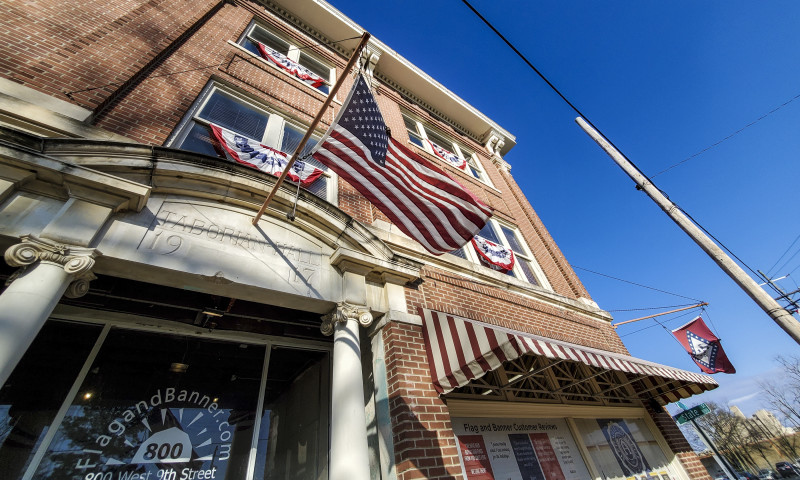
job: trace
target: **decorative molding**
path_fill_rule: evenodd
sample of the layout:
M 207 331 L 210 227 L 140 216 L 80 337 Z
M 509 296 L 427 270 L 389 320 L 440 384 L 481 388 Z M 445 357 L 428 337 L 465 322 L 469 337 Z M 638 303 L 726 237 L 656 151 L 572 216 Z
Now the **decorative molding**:
M 96 278 L 91 272 L 96 257 L 102 254 L 94 248 L 77 247 L 58 243 L 39 238 L 33 235 L 23 235 L 20 243 L 9 247 L 4 254 L 4 259 L 8 265 L 24 269 L 38 262 L 61 266 L 68 275 L 72 276 L 73 280 L 64 294 L 70 298 L 77 298 L 87 293 L 89 288 L 89 282 Z M 17 278 L 19 272 L 15 272 L 12 278 Z
M 372 325 L 373 317 L 368 307 L 364 306 L 350 304 L 346 302 L 339 302 L 336 307 L 327 314 L 321 317 L 322 321 L 320 329 L 324 335 L 329 336 L 333 334 L 337 323 L 345 323 L 350 320 L 356 320 L 363 328 Z
M 365 73 L 368 78 L 369 83 L 373 84 L 374 73 L 376 65 L 381 56 L 381 52 L 372 40 L 370 40 L 362 51 L 359 60 L 358 68 Z
M 469 138 L 478 143 L 482 143 L 479 137 L 472 133 L 458 122 L 444 114 L 406 89 L 379 72 L 371 72 L 372 76 L 390 87 L 409 101 L 425 110 L 436 119 L 448 124 L 457 132 Z M 331 43 L 331 40 L 287 10 L 274 2 L 269 0 L 262 0 L 261 3 L 267 10 L 276 15 L 296 28 L 318 41 L 325 46 L 337 52 L 345 58 L 349 58 L 353 50 L 345 50 L 338 44 Z

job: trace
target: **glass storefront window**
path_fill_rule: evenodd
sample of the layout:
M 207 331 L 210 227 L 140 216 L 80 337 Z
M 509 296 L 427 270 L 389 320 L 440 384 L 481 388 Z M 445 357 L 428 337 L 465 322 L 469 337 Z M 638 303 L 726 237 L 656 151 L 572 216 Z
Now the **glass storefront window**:
M 329 356 L 327 352 L 303 350 L 283 347 L 273 347 L 270 354 L 269 367 L 256 456 L 255 479 L 276 480 L 280 479 L 311 480 L 327 478 L 328 422 L 329 374 Z
M 18 478 L 24 473 L 74 382 L 101 330 L 101 326 L 49 321 L 42 329 L 0 392 L 0 470 L 2 478 Z
M 595 465 L 608 480 L 643 480 L 647 479 L 668 480 L 674 477 L 669 473 L 667 458 L 642 419 L 577 419 L 576 424 L 583 441 Z
M 201 338 L 111 329 L 33 478 L 44 479 L 119 480 L 244 479 L 246 475 L 265 351 L 263 346 L 218 341 Z
M 565 419 L 558 418 L 518 419 L 465 418 L 453 418 L 452 423 L 458 442 L 460 455 L 466 480 L 585 480 L 591 477 Z

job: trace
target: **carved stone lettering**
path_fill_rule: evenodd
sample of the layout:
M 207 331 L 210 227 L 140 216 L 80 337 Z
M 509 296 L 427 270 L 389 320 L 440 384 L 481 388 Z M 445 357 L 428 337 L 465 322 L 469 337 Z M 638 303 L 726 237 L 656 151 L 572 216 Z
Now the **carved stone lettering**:
M 223 271 L 226 278 L 238 278 L 274 276 L 282 281 L 287 291 L 303 295 L 321 298 L 320 285 L 326 281 L 321 271 L 328 265 L 328 261 L 323 262 L 322 248 L 302 235 L 282 227 L 262 224 L 260 229 L 252 226 L 247 215 L 205 206 L 176 203 L 165 203 L 158 213 L 139 244 L 138 250 L 149 257 L 152 262 L 175 268 L 184 268 L 185 264 L 208 272 Z

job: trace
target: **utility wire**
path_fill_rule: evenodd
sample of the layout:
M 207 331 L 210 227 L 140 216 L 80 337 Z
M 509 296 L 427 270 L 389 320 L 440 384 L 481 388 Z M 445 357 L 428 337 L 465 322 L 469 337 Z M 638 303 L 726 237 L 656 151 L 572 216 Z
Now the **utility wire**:
M 557 89 L 510 41 L 466 0 L 461 1 L 477 16 L 510 48 L 568 105 L 592 127 L 600 133 L 606 141 L 620 153 L 653 187 L 659 190 L 665 197 L 669 198 L 669 196 L 654 184 L 652 180 L 633 162 L 598 128 L 592 123 L 588 116 L 584 114 Z M 693 222 L 702 230 L 713 239 L 724 249 L 749 270 L 757 277 L 760 277 L 757 273 L 710 233 L 684 210 L 677 205 L 674 205 L 679 209 Z
M 206 65 L 190 69 L 148 76 L 147 78 L 158 78 L 165 77 L 202 70 L 217 67 L 224 65 L 228 65 L 242 61 L 247 61 L 249 58 L 241 58 L 241 59 Z M 117 86 L 126 82 L 112 82 L 102 85 L 68 92 L 64 92 L 64 95 L 71 99 L 73 94 L 88 92 L 112 86 Z M 335 41 L 312 44 L 303 47 L 299 47 L 296 49 L 300 50 L 308 48 L 339 43 L 350 40 L 362 38 L 360 36 L 356 36 Z
M 754 125 L 787 105 L 800 97 L 800 93 L 782 104 L 766 113 L 760 117 L 734 132 L 713 144 L 682 160 L 657 173 L 652 176 L 652 179 L 696 157 L 717 146 L 740 133 L 746 129 Z
M 790 245 L 786 250 L 767 271 L 768 276 L 772 272 L 775 267 L 784 257 L 791 249 L 797 242 L 800 238 L 800 234 L 799 234 Z
M 623 312 L 638 311 L 655 310 L 659 310 L 671 308 L 678 308 L 688 306 L 695 305 L 695 303 L 691 303 L 687 304 L 683 304 L 666 306 L 652 307 L 635 308 L 625 309 L 613 309 L 605 310 L 608 312 Z
M 695 301 L 702 304 L 702 300 L 670 292 L 653 287 L 648 286 L 630 281 L 615 277 L 591 270 L 578 266 L 572 265 L 572 267 L 587 272 L 633 285 L 652 290 L 671 295 Z
M 646 327 L 641 328 L 625 334 L 619 335 L 620 337 L 624 337 L 641 332 L 660 325 L 664 327 L 663 323 L 668 323 L 688 315 L 690 315 L 694 312 L 688 312 L 682 313 L 663 322 L 655 321 L 657 322 Z M 673 336 L 670 331 L 670 336 Z

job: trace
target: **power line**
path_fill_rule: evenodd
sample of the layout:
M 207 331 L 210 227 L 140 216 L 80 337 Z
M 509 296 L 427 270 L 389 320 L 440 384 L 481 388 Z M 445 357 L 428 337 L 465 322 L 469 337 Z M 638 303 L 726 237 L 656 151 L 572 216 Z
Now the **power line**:
M 686 304 L 672 305 L 667 306 L 651 307 L 636 308 L 624 309 L 611 309 L 605 310 L 608 312 L 621 312 L 640 311 L 655 310 L 659 310 L 673 308 L 679 308 L 681 307 L 695 305 L 695 303 L 690 303 Z
M 713 144 L 684 159 L 653 175 L 652 179 L 688 161 L 717 146 L 740 133 L 746 129 L 754 125 L 787 105 L 800 97 L 800 93 L 792 98 L 753 121 Z
M 792 243 L 775 263 L 767 272 L 769 275 L 773 271 L 774 267 L 781 261 L 800 239 L 800 235 L 798 235 Z M 778 271 L 786 267 L 787 264 L 796 256 L 798 252 L 795 252 L 778 270 Z
M 670 197 L 654 184 L 652 180 L 633 162 L 598 128 L 594 125 L 588 117 L 583 113 L 558 90 L 510 41 L 466 0 L 461 1 L 477 16 L 540 77 L 559 97 L 571 107 L 573 111 L 583 118 L 585 122 L 597 131 L 610 145 L 624 156 L 632 167 L 649 183 L 668 199 Z M 676 204 L 674 205 L 679 209 L 699 228 L 715 241 L 753 274 L 758 277 L 757 273 L 710 233 L 684 210 Z
M 625 334 L 619 335 L 620 337 L 624 337 L 644 331 L 657 326 L 661 326 L 666 329 L 663 323 L 669 323 L 674 321 L 685 316 L 695 313 L 690 311 L 676 316 L 662 322 L 656 320 L 654 324 L 629 332 Z M 670 336 L 673 336 L 670 331 Z
M 698 302 L 702 302 L 702 300 L 691 297 L 689 297 L 671 292 L 652 287 L 634 282 L 615 277 L 578 266 L 572 265 L 572 267 L 577 269 L 622 282 L 648 289 L 671 295 L 679 297 L 684 298 Z

